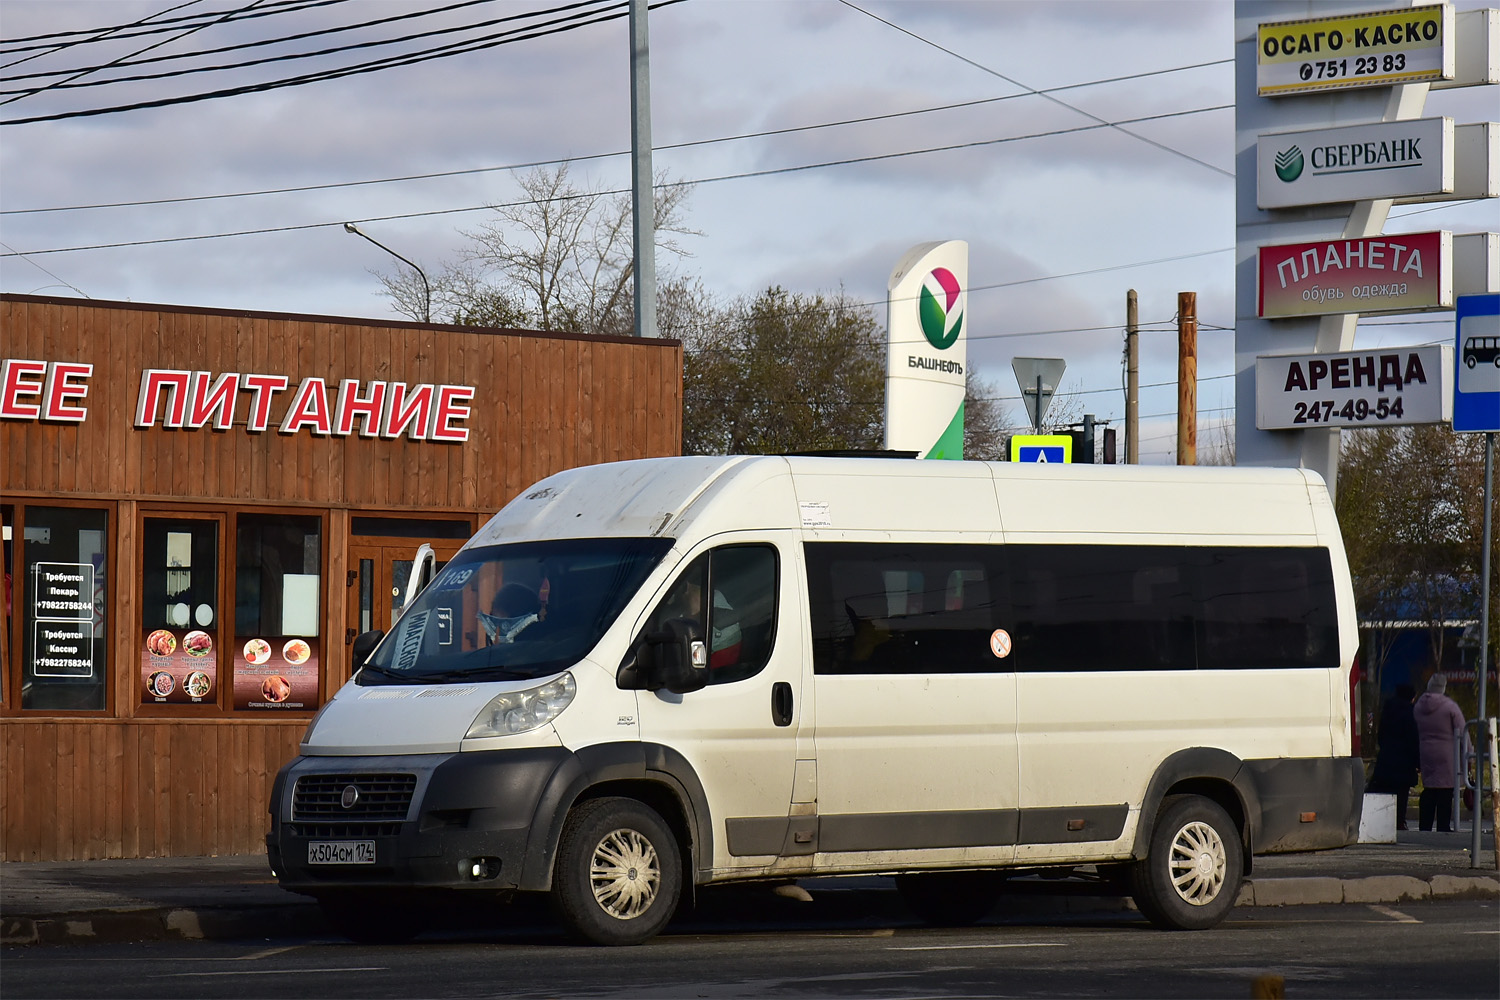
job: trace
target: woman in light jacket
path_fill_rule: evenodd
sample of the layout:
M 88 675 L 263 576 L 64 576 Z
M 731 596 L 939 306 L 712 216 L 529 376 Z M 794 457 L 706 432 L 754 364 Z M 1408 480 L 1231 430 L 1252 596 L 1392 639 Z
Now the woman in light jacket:
M 1446 679 L 1439 673 L 1430 677 L 1424 694 L 1415 701 L 1414 713 L 1419 739 L 1420 766 L 1423 788 L 1419 800 L 1419 829 L 1425 831 L 1432 831 L 1435 818 L 1439 831 L 1453 832 L 1452 803 L 1456 771 L 1455 750 L 1455 734 L 1465 731 L 1465 722 L 1462 711 L 1454 700 L 1445 695 Z M 1463 753 L 1467 754 L 1467 737 L 1465 733 Z

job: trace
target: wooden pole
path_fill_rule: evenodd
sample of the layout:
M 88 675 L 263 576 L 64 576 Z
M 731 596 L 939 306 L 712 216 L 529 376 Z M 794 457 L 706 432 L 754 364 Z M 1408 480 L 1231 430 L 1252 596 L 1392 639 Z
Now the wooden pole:
M 1177 465 L 1196 465 L 1196 375 L 1197 325 L 1195 292 L 1180 292 L 1178 296 L 1178 410 Z

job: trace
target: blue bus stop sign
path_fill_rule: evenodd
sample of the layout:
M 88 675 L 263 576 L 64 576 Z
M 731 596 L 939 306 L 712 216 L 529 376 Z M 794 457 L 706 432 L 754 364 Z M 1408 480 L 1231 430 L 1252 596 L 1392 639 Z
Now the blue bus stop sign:
M 1456 327 L 1453 429 L 1459 432 L 1500 432 L 1500 294 L 1457 296 L 1455 313 Z

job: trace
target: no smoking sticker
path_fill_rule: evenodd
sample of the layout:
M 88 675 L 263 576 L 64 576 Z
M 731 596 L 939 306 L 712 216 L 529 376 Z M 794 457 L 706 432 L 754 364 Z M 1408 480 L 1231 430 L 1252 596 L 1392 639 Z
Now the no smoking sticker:
M 1005 658 L 1010 654 L 1012 647 L 1012 639 L 1008 632 L 1002 629 L 996 629 L 990 637 L 990 648 L 996 658 Z

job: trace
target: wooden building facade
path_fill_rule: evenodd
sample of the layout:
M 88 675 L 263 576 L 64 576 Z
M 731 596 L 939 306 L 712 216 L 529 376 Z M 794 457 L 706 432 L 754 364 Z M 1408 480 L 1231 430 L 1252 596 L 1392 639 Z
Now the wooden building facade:
M 675 341 L 602 338 L 377 321 L 0 295 L 0 516 L 4 529 L 5 603 L 0 638 L 0 859 L 49 860 L 262 852 L 270 784 L 319 706 L 349 678 L 349 642 L 368 628 L 387 628 L 400 609 L 415 550 L 426 541 L 442 562 L 488 517 L 527 485 L 564 467 L 680 453 L 682 352 Z

